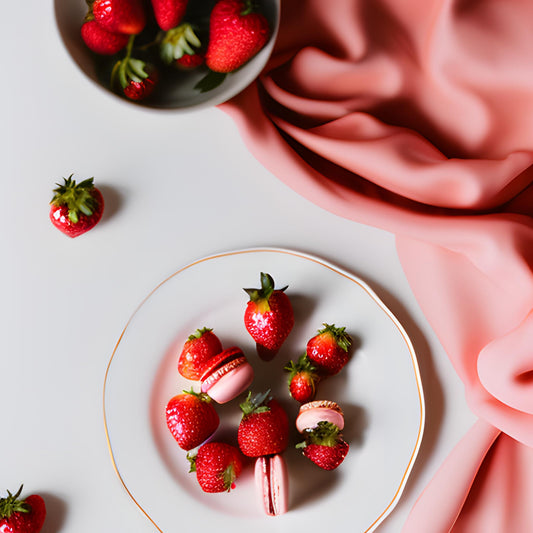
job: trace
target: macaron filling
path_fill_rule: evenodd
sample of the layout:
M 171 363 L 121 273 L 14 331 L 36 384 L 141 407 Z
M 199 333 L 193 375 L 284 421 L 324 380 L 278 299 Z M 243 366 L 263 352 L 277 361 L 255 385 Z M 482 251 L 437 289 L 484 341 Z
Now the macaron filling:
M 211 375 L 228 363 L 236 359 L 240 358 L 244 358 L 243 352 L 237 347 L 231 347 L 221 352 L 210 359 L 205 364 L 202 369 L 201 381 L 204 381 Z
M 270 516 L 276 516 L 287 512 L 288 508 L 288 503 L 287 499 L 288 493 L 288 477 L 286 465 L 282 457 L 278 455 L 260 457 L 256 460 L 255 469 L 255 480 L 261 503 L 266 514 Z
M 243 356 L 230 360 L 214 370 L 204 378 L 202 379 L 201 388 L 202 392 L 208 392 L 212 387 L 216 383 L 224 376 L 237 368 L 242 365 L 247 363 L 247 359 Z

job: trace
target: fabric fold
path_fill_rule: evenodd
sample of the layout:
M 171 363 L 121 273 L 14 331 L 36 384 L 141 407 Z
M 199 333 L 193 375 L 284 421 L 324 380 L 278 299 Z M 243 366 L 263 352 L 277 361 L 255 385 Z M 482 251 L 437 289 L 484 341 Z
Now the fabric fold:
M 221 108 L 234 119 L 248 148 L 263 165 L 295 191 L 321 207 L 347 219 L 395 233 L 399 258 L 415 297 L 464 384 L 467 403 L 480 420 L 460 443 L 419 499 L 403 533 L 459 532 L 518 533 L 533 531 L 533 514 L 524 503 L 533 497 L 533 485 L 523 473 L 533 473 L 533 343 L 533 71 L 530 66 L 533 55 L 533 3 L 528 1 L 504 2 L 494 0 L 360 0 L 283 0 L 279 36 L 272 58 L 258 81 Z M 460 475 L 454 475 L 455 465 L 461 465 Z

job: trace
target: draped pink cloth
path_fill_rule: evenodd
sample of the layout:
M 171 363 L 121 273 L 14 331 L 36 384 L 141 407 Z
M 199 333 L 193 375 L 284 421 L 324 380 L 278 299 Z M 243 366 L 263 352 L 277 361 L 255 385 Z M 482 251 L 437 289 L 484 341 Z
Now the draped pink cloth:
M 399 257 L 416 298 L 443 345 L 465 387 L 468 404 L 479 420 L 454 450 L 414 506 L 403 533 L 527 533 L 533 531 L 533 277 L 533 2 L 528 0 L 282 0 L 280 33 L 272 59 L 258 82 L 221 107 L 234 118 L 249 149 L 263 165 L 301 195 L 339 216 L 395 233 Z

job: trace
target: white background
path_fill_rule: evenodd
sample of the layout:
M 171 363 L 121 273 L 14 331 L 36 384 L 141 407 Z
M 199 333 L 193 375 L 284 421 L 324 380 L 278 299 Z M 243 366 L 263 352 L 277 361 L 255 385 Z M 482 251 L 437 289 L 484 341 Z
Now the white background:
M 26 494 L 37 492 L 44 496 L 49 512 L 43 533 L 88 533 L 93 531 L 151 533 L 156 530 L 131 501 L 114 473 L 107 448 L 103 424 L 102 395 L 105 369 L 119 334 L 134 309 L 153 287 L 179 268 L 199 258 L 222 251 L 259 246 L 292 248 L 320 256 L 364 278 L 405 326 L 417 350 L 427 406 L 426 431 L 419 456 L 401 502 L 378 531 L 382 533 L 398 533 L 418 495 L 473 421 L 464 400 L 463 388 L 412 295 L 397 258 L 393 235 L 336 217 L 300 197 L 257 163 L 246 149 L 232 121 L 217 108 L 185 114 L 149 110 L 124 103 L 104 93 L 85 77 L 67 54 L 57 31 L 52 0 L 10 3 L 0 20 L 3 49 L 0 91 L 2 111 L 0 155 L 3 200 L 0 212 L 0 398 L 1 404 L 0 491 L 15 490 L 24 482 Z M 58 232 L 47 219 L 53 184 L 72 173 L 80 180 L 93 175 L 107 201 L 105 216 L 94 230 L 74 240 Z

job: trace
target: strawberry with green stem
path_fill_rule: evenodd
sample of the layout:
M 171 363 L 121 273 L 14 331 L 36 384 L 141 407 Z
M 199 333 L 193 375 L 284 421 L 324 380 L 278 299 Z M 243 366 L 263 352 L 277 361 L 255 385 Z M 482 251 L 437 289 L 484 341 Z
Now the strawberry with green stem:
M 189 23 L 183 23 L 178 26 L 167 31 L 162 38 L 160 46 L 160 52 L 161 58 L 166 64 L 170 64 L 174 63 L 178 66 L 198 66 L 204 62 L 203 56 L 199 53 L 202 43 L 196 34 L 193 26 Z
M 178 444 L 180 448 L 188 451 L 198 446 L 208 439 L 218 428 L 220 420 L 209 396 L 203 393 L 197 393 L 192 390 L 186 391 L 171 398 L 167 404 L 165 413 L 167 425 L 172 435 Z
M 250 391 L 245 401 L 239 405 L 243 413 L 238 429 L 238 443 L 243 454 L 250 457 L 256 457 L 281 453 L 287 448 L 289 437 L 289 422 L 286 412 L 276 399 L 272 398 L 269 391 L 253 395 Z
M 255 341 L 258 354 L 260 358 L 266 361 L 273 359 L 290 333 L 294 325 L 294 315 L 292 305 L 284 291 L 288 288 L 275 289 L 274 279 L 267 273 L 260 273 L 261 288 L 244 289 L 249 298 L 244 315 L 245 328 Z
M 238 448 L 229 444 L 222 442 L 210 442 L 200 446 L 196 454 L 188 454 L 187 457 L 191 465 L 189 472 L 196 472 L 196 476 L 199 484 L 204 492 L 211 493 L 228 492 L 235 487 L 235 481 L 241 473 L 243 468 L 243 462 L 241 454 Z
M 178 372 L 184 377 L 191 380 L 198 380 L 202 377 L 204 365 L 212 358 L 223 351 L 222 345 L 218 337 L 214 334 L 212 328 L 205 328 L 198 329 L 192 334 L 188 338 L 183 347 L 178 359 Z
M 337 327 L 333 324 L 329 324 L 323 323 L 324 328 L 319 330 L 316 335 L 309 339 L 306 349 L 307 356 L 318 369 L 322 373 L 329 375 L 337 374 L 346 365 L 349 360 L 349 351 L 352 341 L 350 337 L 346 332 L 344 327 Z
M 340 428 L 331 422 L 323 421 L 319 421 L 316 427 L 305 431 L 305 440 L 297 444 L 296 448 L 302 450 L 303 455 L 305 456 L 321 468 L 325 470 L 334 470 L 343 462 L 349 450 L 349 444 L 343 440 Z
M 126 49 L 125 57 L 115 63 L 111 75 L 111 87 L 120 87 L 124 95 L 129 99 L 137 101 L 145 99 L 152 94 L 158 82 L 158 73 L 154 66 L 140 59 L 132 57 L 132 53 L 135 37 L 133 34 L 129 39 Z
M 77 184 L 70 174 L 69 179 L 64 179 L 64 184 L 55 184 L 58 186 L 53 190 L 54 195 L 50 203 L 51 205 L 49 216 L 53 225 L 68 236 L 74 238 L 86 232 L 91 229 L 98 223 L 102 216 L 104 207 L 104 199 L 100 190 L 94 186 L 94 178 L 88 178 Z
M 266 17 L 255 9 L 253 0 L 219 0 L 215 5 L 210 15 L 209 40 L 206 52 L 206 66 L 211 70 L 195 87 L 201 92 L 206 92 L 213 89 L 221 84 L 227 75 L 243 66 L 263 48 L 269 39 L 270 29 Z
M 33 494 L 23 499 L 19 498 L 22 492 L 23 486 L 21 485 L 18 491 L 14 494 L 7 490 L 8 496 L 0 499 L 0 532 L 5 533 L 39 533 L 43 526 L 46 516 L 46 506 L 42 497 L 37 494 Z
M 284 370 L 289 373 L 288 380 L 289 391 L 292 398 L 301 403 L 307 402 L 313 399 L 316 393 L 316 386 L 320 378 L 317 372 L 317 369 L 305 353 L 298 358 L 297 362 L 290 361 L 285 365 Z

